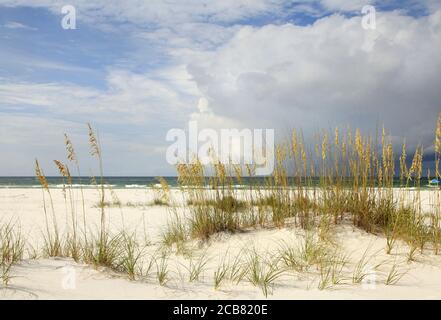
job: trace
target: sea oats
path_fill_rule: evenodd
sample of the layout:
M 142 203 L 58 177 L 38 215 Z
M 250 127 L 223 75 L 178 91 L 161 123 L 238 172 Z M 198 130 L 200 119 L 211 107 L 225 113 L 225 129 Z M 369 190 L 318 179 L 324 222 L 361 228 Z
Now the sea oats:
M 67 153 L 67 157 L 69 161 L 77 161 L 77 158 L 74 149 L 73 145 L 67 134 L 64 134 L 65 140 L 65 144 Z
M 98 140 L 90 124 L 87 124 L 89 132 L 89 142 L 91 149 L 91 154 L 94 156 L 100 156 L 101 154 L 101 153 Z
M 38 178 L 41 185 L 45 190 L 49 191 L 48 183 L 46 178 L 43 173 L 40 167 L 38 160 L 36 158 L 35 163 L 35 173 L 37 178 Z

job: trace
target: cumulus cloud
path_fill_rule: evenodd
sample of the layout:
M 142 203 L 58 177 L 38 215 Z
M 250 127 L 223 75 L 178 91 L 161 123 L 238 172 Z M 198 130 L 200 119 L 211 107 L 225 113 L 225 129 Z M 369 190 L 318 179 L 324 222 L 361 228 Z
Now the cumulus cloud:
M 300 127 L 309 132 L 322 128 L 348 125 L 360 127 L 366 131 L 375 129 L 376 125 L 386 125 L 397 138 L 406 136 L 414 143 L 421 142 L 427 146 L 432 143 L 434 120 L 440 109 L 441 94 L 438 88 L 441 78 L 441 10 L 428 16 L 417 18 L 401 15 L 396 12 L 378 13 L 376 30 L 363 30 L 360 17 L 347 18 L 337 14 L 321 19 L 308 26 L 297 26 L 291 24 L 241 28 L 229 42 L 199 61 L 190 63 L 188 69 L 203 94 L 210 112 L 207 122 L 212 122 L 213 116 L 239 121 L 243 126 L 276 128 L 280 132 L 289 127 Z M 205 116 L 202 112 L 199 117 L 202 121 Z

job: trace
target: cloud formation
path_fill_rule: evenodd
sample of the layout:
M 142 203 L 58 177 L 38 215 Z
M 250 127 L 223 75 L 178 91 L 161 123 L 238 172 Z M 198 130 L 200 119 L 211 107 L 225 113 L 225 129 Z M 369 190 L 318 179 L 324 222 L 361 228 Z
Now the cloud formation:
M 243 126 L 261 126 L 275 128 L 282 132 L 284 128 L 300 127 L 309 132 L 322 128 L 350 125 L 373 131 L 376 125 L 384 125 L 398 137 L 408 137 L 413 144 L 420 142 L 429 147 L 433 138 L 434 119 L 441 110 L 441 94 L 438 87 L 441 78 L 441 10 L 429 16 L 415 18 L 392 12 L 377 14 L 377 30 L 363 30 L 360 17 L 347 18 L 337 14 L 316 21 L 313 25 L 299 26 L 291 24 L 241 28 L 229 42 L 199 61 L 190 63 L 188 68 L 208 103 L 209 114 L 208 121 L 212 121 L 213 114 L 225 118 L 243 121 Z M 206 111 L 200 113 L 200 120 L 204 118 Z
M 280 0 L 224 0 L 220 1 L 198 0 L 188 0 L 184 1 L 174 0 L 169 1 L 157 0 L 135 0 L 124 2 L 116 0 L 98 0 L 94 1 L 80 0 L 73 0 L 68 2 L 79 10 L 79 18 L 88 21 L 103 22 L 111 18 L 113 22 L 118 21 L 129 21 L 133 23 L 142 25 L 147 24 L 167 25 L 171 23 L 198 22 L 210 21 L 214 23 L 221 22 L 231 22 L 253 17 L 260 14 L 270 13 L 279 10 L 283 5 L 284 1 Z M 62 8 L 67 2 L 60 0 L 1 0 L 0 4 L 7 6 L 27 6 L 45 8 L 49 9 L 56 14 L 60 14 Z
M 429 152 L 436 114 L 441 110 L 441 93 L 438 88 L 441 81 L 441 9 L 437 1 L 407 1 L 405 6 L 395 6 L 389 10 L 377 10 L 376 30 L 362 29 L 360 11 L 362 6 L 376 1 L 323 0 L 319 1 L 246 0 L 206 1 L 145 1 L 89 1 L 79 0 L 70 2 L 77 7 L 79 29 L 69 35 L 61 34 L 51 38 L 38 28 L 38 32 L 25 29 L 26 21 L 14 20 L 15 24 L 1 30 L 7 45 L 1 59 L 21 71 L 0 75 L 0 126 L 2 133 L 0 140 L 4 156 L 0 164 L 0 174 L 32 174 L 32 159 L 40 154 L 48 162 L 63 155 L 62 132 L 69 131 L 86 151 L 84 123 L 91 122 L 101 131 L 107 154 L 119 154 L 106 159 L 107 174 L 133 174 L 156 175 L 173 174 L 175 170 L 165 163 L 166 131 L 172 128 L 185 128 L 188 120 L 199 120 L 200 127 L 223 128 L 239 127 L 258 128 L 274 128 L 278 137 L 286 135 L 291 128 L 301 128 L 308 135 L 319 129 L 351 125 L 370 133 L 383 124 L 390 129 L 397 143 L 406 136 L 409 145 L 424 144 Z M 65 2 L 53 0 L 0 0 L 0 8 L 41 8 L 58 17 Z M 51 54 L 60 50 L 57 60 L 49 54 L 43 59 L 32 56 L 32 50 L 24 48 L 20 35 L 31 42 L 36 33 L 40 42 L 47 43 Z M 69 41 L 84 57 L 93 56 L 94 63 L 78 62 L 73 54 L 68 54 L 69 45 L 58 45 L 58 40 Z M 98 43 L 89 40 L 83 48 L 89 31 L 97 29 L 102 36 Z M 115 53 L 103 45 L 123 37 L 127 47 L 111 46 Z M 54 71 L 71 73 L 77 76 L 62 80 L 53 76 Z M 37 81 L 28 79 L 30 69 L 42 76 Z M 99 83 L 84 84 L 91 76 L 101 79 Z M 419 14 L 413 8 L 424 6 L 426 14 Z M 101 52 L 94 47 L 104 46 Z

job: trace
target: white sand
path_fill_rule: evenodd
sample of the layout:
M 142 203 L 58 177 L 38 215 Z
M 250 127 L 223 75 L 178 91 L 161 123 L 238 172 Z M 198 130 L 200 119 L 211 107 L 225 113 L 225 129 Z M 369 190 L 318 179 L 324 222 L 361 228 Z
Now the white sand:
M 264 298 L 261 290 L 246 281 L 237 284 L 226 281 L 216 291 L 213 286 L 213 273 L 226 255 L 232 259 L 245 248 L 255 248 L 262 254 L 275 253 L 281 241 L 299 243 L 303 237 L 303 231 L 295 228 L 285 228 L 269 230 L 253 230 L 232 235 L 223 234 L 213 237 L 208 244 L 201 245 L 194 251 L 197 256 L 204 253 L 209 260 L 200 281 L 188 282 L 188 272 L 185 267 L 190 263 L 184 256 L 172 254 L 169 259 L 170 279 L 165 286 L 160 286 L 155 276 L 155 266 L 147 278 L 136 281 L 130 281 L 123 275 L 104 269 L 97 270 L 92 267 L 76 263 L 69 259 L 27 259 L 13 268 L 11 281 L 9 287 L 0 289 L 0 298 L 13 299 L 259 299 Z M 387 255 L 384 250 L 386 243 L 385 239 L 354 228 L 348 224 L 336 227 L 336 241 L 350 258 L 348 269 L 353 269 L 367 248 L 370 260 L 367 266 L 374 266 L 381 262 L 385 262 L 369 278 L 375 283 L 352 284 L 350 279 L 345 279 L 343 284 L 324 290 L 317 289 L 319 277 L 316 270 L 300 274 L 293 273 L 284 275 L 276 281 L 270 299 L 441 299 L 441 256 L 434 256 L 430 251 L 417 255 L 415 262 L 407 262 L 407 247 L 400 242 L 392 255 Z M 136 230 L 140 239 L 148 238 L 151 244 L 147 249 L 147 255 L 153 254 L 159 247 L 160 235 L 172 213 L 170 208 L 148 205 L 153 199 L 153 192 L 141 189 L 114 190 L 123 204 L 122 210 L 116 207 L 106 209 L 112 230 L 120 230 L 124 221 L 125 229 Z M 44 227 L 44 220 L 41 189 L 6 189 L 0 190 L 0 221 L 13 221 L 19 223 L 23 232 L 36 249 L 41 248 L 41 232 Z M 99 222 L 100 212 L 94 206 L 98 200 L 97 190 L 87 189 L 85 193 L 88 224 L 92 226 Z M 55 209 L 61 226 L 65 226 L 66 210 L 61 189 L 52 190 Z M 393 263 L 398 264 L 398 270 L 406 273 L 398 284 L 386 286 L 384 282 Z M 434 191 L 423 191 L 422 196 L 426 209 L 430 206 Z M 177 203 L 181 202 L 179 194 L 175 191 L 174 198 Z M 81 201 L 76 201 L 77 210 L 81 213 Z M 75 196 L 79 199 L 79 190 L 75 190 Z M 127 201 L 137 206 L 126 206 Z

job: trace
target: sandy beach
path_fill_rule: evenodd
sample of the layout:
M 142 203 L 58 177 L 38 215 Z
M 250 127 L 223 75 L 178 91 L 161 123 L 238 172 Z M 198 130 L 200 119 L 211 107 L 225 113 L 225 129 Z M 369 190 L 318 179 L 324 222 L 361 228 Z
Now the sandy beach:
M 149 300 L 141 312 L 175 318 L 247 316 L 269 318 L 299 315 L 293 300 L 386 300 L 391 317 L 410 309 L 409 300 L 441 300 L 441 30 L 441 0 L 414 1 L 344 0 L 124 0 L 0 0 L 0 300 Z M 101 317 L 118 309 L 126 319 L 134 309 L 114 306 L 94 308 Z M 323 308 L 300 301 L 309 313 L 337 311 L 334 305 Z M 345 306 L 339 312 L 352 316 L 378 309 L 358 307 L 353 313 Z M 233 308 L 216 313 L 201 300 L 223 307 L 221 300 Z M 173 311 L 185 304 L 192 304 L 197 312 Z M 407 300 L 402 308 L 389 307 L 394 299 Z M 1 308 L 18 314 L 19 306 Z M 62 314 L 83 309 L 66 307 Z M 53 310 L 44 305 L 44 317 Z M 281 299 L 287 308 L 275 307 Z
M 48 258 L 34 253 L 39 251 L 42 245 L 44 222 L 42 191 L 37 188 L 1 188 L 0 193 L 0 221 L 13 221 L 21 230 L 32 249 L 27 248 L 24 260 L 13 266 L 9 286 L 0 289 L 0 297 L 4 299 L 260 299 L 265 298 L 260 289 L 245 280 L 238 283 L 225 279 L 216 290 L 213 284 L 213 276 L 219 265 L 226 261 L 230 262 L 244 254 L 244 250 L 254 250 L 263 256 L 270 256 L 278 251 L 282 243 L 300 244 L 305 238 L 305 230 L 292 226 L 264 229 L 255 228 L 234 234 L 224 232 L 213 236 L 207 241 L 190 241 L 186 252 L 177 253 L 172 250 L 167 256 L 168 280 L 161 286 L 155 276 L 155 269 L 141 279 L 129 280 L 126 275 L 101 267 L 95 267 L 81 263 L 75 263 L 71 258 Z M 417 254 L 415 261 L 409 262 L 406 255 L 408 250 L 407 245 L 398 241 L 391 255 L 385 252 L 386 240 L 384 236 L 371 234 L 359 229 L 347 222 L 334 227 L 334 243 L 348 259 L 344 267 L 347 272 L 341 278 L 338 285 L 319 290 L 320 273 L 314 268 L 305 272 L 285 272 L 271 285 L 268 299 L 441 299 L 441 255 L 436 256 L 429 250 Z M 145 266 L 162 246 L 161 235 L 170 220 L 178 212 L 185 213 L 181 193 L 176 189 L 171 191 L 172 205 L 168 206 L 151 205 L 155 195 L 151 189 L 115 189 L 113 196 L 119 198 L 121 205 L 106 208 L 110 229 L 117 230 L 123 228 L 135 232 L 139 241 L 145 243 Z M 94 189 L 84 189 L 88 226 L 99 225 L 100 210 L 97 206 L 98 191 Z M 69 218 L 66 214 L 66 205 L 61 188 L 51 190 L 59 225 L 62 230 Z M 359 283 L 353 283 L 351 275 L 364 254 L 367 261 L 363 267 L 370 270 L 368 276 Z M 204 256 L 206 263 L 197 281 L 189 281 L 189 264 Z M 386 279 L 394 265 L 401 278 L 395 285 L 385 285 Z M 421 194 L 423 205 L 429 206 L 436 191 L 424 190 Z M 79 189 L 74 189 L 75 197 L 79 198 Z M 80 207 L 80 202 L 76 200 L 75 205 Z

